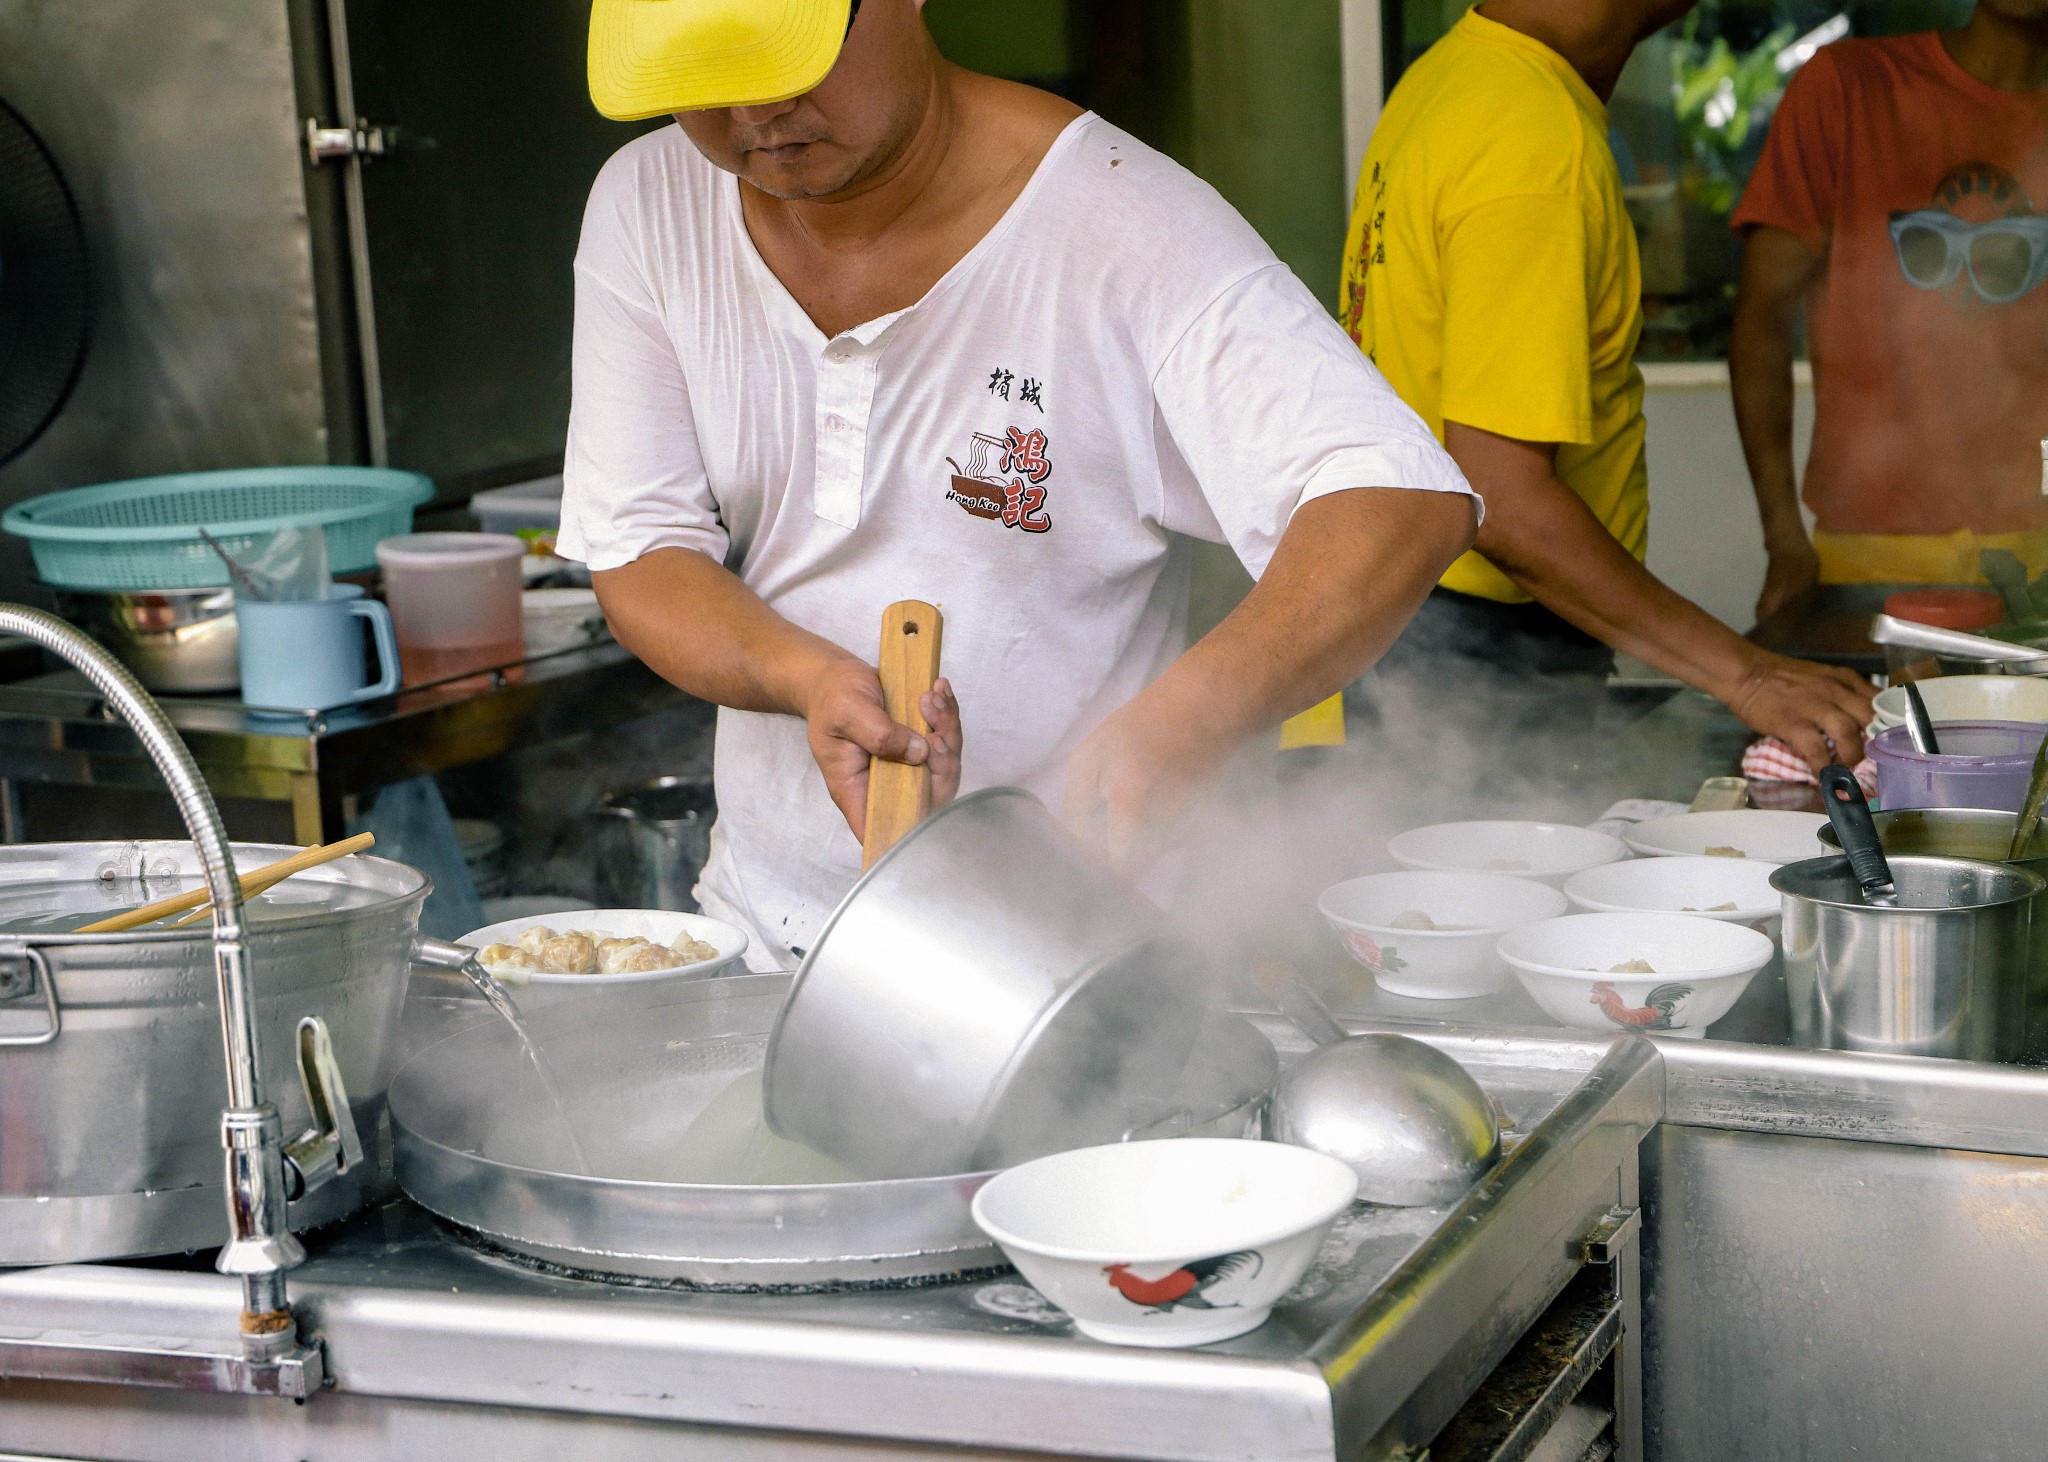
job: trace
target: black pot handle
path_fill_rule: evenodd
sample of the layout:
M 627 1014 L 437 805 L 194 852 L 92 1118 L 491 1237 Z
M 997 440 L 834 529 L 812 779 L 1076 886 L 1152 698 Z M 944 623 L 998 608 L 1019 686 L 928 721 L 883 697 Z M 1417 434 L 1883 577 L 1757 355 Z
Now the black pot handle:
M 1824 806 L 1866 902 L 1890 903 L 1896 895 L 1893 876 L 1861 786 L 1850 769 L 1836 762 L 1823 769 L 1819 779 Z

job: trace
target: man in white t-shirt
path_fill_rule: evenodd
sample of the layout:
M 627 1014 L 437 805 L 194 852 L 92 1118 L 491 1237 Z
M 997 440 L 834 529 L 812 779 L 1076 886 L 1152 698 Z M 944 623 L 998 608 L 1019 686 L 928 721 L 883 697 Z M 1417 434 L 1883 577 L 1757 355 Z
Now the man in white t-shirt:
M 560 552 L 586 562 L 616 636 L 677 686 L 720 705 L 715 770 L 719 814 L 699 901 L 754 935 L 753 967 L 778 968 L 803 951 L 856 876 L 870 755 L 931 765 L 937 798 L 996 783 L 1032 788 L 1116 856 L 1244 742 L 1352 681 L 1390 643 L 1474 531 L 1477 501 L 1433 438 L 1252 230 L 1208 186 L 1123 132 L 1049 94 L 959 70 L 941 59 L 912 0 L 597 0 L 591 40 L 592 95 L 614 117 L 677 113 L 677 122 L 623 147 L 594 184 L 576 264 L 574 388 Z M 889 720 L 872 666 L 884 607 L 912 597 L 943 608 L 946 677 L 922 705 L 929 737 Z M 1228 542 L 1259 582 L 1242 605 L 1192 649 L 1185 644 L 1190 539 Z

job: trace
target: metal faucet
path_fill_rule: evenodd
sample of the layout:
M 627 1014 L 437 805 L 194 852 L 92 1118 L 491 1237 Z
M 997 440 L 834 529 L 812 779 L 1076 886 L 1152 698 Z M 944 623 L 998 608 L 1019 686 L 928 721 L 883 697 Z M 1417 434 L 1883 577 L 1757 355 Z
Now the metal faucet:
M 245 1358 L 258 1366 L 290 1351 L 299 1343 L 286 1295 L 285 1271 L 304 1261 L 304 1250 L 287 1227 L 282 1127 L 277 1109 L 264 1098 L 241 892 L 225 830 L 213 798 L 187 748 L 160 708 L 130 673 L 99 645 L 59 618 L 24 605 L 0 603 L 0 631 L 32 641 L 78 668 L 139 739 L 170 790 L 198 854 L 213 905 L 213 939 L 229 1100 L 221 1116 L 230 1238 L 215 1267 L 240 1278 L 244 1297 L 240 1325 Z

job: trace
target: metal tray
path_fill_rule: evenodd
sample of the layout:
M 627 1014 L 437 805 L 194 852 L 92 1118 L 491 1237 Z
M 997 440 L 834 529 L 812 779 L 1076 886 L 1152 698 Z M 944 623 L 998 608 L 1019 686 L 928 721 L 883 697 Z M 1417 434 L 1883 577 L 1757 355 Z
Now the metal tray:
M 860 1182 L 758 1186 L 662 1181 L 663 1163 L 700 1112 L 735 1079 L 762 1065 L 770 1028 L 789 986 L 788 975 L 739 975 L 578 1000 L 524 1016 L 526 1029 L 561 1097 L 559 1109 L 510 1026 L 492 1019 L 423 1049 L 401 1072 L 390 1089 L 397 1179 L 414 1201 L 493 1248 L 521 1261 L 619 1282 L 730 1290 L 824 1290 L 917 1284 L 1001 1268 L 1002 1254 L 972 1222 L 968 1204 L 989 1173 Z M 1161 1136 L 1181 1129 L 1254 1136 L 1278 1060 L 1263 1035 L 1236 1017 L 1215 1017 L 1181 1090 L 1162 1106 Z M 586 1176 L 571 1144 L 572 1132 L 589 1164 Z

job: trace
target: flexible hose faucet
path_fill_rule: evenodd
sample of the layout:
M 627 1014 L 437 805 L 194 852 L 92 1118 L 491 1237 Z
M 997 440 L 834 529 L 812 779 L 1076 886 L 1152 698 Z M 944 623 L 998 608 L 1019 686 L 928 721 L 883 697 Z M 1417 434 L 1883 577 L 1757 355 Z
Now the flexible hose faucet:
M 214 801 L 189 751 L 156 702 L 109 652 L 61 619 L 32 607 L 0 603 L 0 631 L 34 642 L 77 668 L 139 739 L 171 791 L 199 858 L 213 905 L 213 939 L 228 1095 L 222 1119 L 230 1239 L 218 1258 L 217 1269 L 240 1277 L 243 1289 L 241 1328 L 245 1350 L 252 1360 L 271 1359 L 297 1342 L 286 1294 L 285 1271 L 303 1261 L 305 1251 L 287 1229 L 280 1115 L 263 1095 L 241 889 L 234 870 L 229 841 Z

